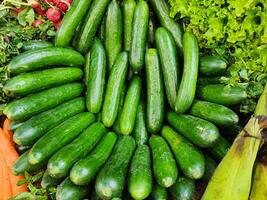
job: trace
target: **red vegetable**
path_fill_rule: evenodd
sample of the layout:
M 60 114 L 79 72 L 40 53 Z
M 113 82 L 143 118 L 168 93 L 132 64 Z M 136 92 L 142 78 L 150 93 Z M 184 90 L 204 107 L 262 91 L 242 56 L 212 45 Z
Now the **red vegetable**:
M 43 24 L 45 22 L 42 20 L 35 20 L 33 24 L 34 27 L 38 27 L 36 26 Z
M 45 14 L 45 12 L 46 11 L 42 10 L 41 6 L 38 1 L 33 1 L 31 5 L 37 13 L 38 14 L 42 16 L 46 15 Z
M 49 8 L 46 12 L 47 17 L 50 21 L 54 22 L 58 22 L 61 18 L 61 12 L 57 9 L 50 7 L 52 8 Z
M 14 8 L 14 11 L 17 13 L 19 13 L 23 11 L 25 9 L 21 7 L 19 8 Z
M 63 12 L 66 12 L 67 11 L 69 7 L 72 2 L 72 0 L 56 0 L 54 1 L 56 6 Z
M 56 31 L 57 30 L 61 24 L 62 20 L 59 21 L 54 23 L 54 27 Z

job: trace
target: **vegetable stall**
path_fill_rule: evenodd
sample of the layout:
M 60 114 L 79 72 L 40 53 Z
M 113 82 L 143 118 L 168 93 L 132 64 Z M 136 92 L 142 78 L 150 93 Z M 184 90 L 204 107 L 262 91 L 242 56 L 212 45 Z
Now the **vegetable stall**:
M 116 199 L 195 200 L 266 200 L 267 180 L 267 134 L 267 1 L 217 0 L 147 0 L 2 0 L 0 6 L 0 112 L 1 116 L 0 143 L 0 200 L 50 200 Z

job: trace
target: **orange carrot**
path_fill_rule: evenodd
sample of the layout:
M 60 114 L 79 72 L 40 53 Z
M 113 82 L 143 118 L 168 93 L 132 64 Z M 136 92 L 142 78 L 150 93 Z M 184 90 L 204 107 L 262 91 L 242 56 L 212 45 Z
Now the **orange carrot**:
M 9 126 L 11 122 L 7 117 L 4 121 L 3 126 L 3 131 L 6 136 L 14 147 L 15 145 L 15 144 L 13 140 L 13 133 L 10 129 L 9 131 Z
M 6 200 L 12 197 L 12 193 L 10 181 L 9 176 L 8 170 L 2 154 L 2 152 L 0 152 L 0 157 L 1 161 L 0 166 L 0 198 L 2 200 Z

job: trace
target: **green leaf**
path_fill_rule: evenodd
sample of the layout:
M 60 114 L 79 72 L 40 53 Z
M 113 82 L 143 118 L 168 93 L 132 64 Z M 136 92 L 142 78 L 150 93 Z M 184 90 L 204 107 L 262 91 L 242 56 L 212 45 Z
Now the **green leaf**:
M 28 24 L 28 25 L 32 25 L 32 24 L 34 21 L 35 13 L 34 15 L 34 10 L 32 8 L 28 7 L 27 8 L 23 10 L 23 11 L 18 14 L 18 18 L 17 16 L 20 25 L 25 26 Z

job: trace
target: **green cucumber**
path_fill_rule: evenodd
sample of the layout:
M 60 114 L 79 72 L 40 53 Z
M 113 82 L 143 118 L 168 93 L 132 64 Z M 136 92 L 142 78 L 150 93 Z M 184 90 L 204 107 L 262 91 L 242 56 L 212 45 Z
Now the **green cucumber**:
M 59 178 L 61 179 L 54 178 L 50 176 L 47 170 L 46 170 L 43 175 L 41 182 L 41 187 L 46 189 L 50 189 L 49 188 L 58 186 L 63 180 L 64 179 Z
M 48 163 L 47 168 L 49 175 L 56 178 L 62 178 L 66 177 L 74 164 L 80 159 L 86 156 L 95 146 L 99 141 L 106 131 L 107 131 L 103 124 L 99 122 L 97 122 L 90 126 L 82 133 L 72 142 L 65 146 L 57 152 L 49 159 Z
M 170 195 L 171 195 L 173 200 L 192 200 L 195 190 L 196 189 L 194 180 L 184 177 L 179 177 L 174 185 L 169 189 Z
M 90 183 L 95 177 L 98 172 L 104 164 L 109 157 L 115 145 L 117 140 L 117 136 L 114 132 L 110 132 L 106 134 L 103 137 L 91 153 L 84 158 L 78 161 L 72 168 L 70 173 L 70 177 L 71 181 L 77 185 L 86 185 Z
M 140 77 L 136 76 L 134 77 L 133 77 L 131 81 L 127 92 L 126 95 L 123 107 L 121 112 L 120 119 L 120 130 L 123 135 L 127 135 L 131 133 L 134 127 L 137 111 L 139 101 L 141 93 L 142 85 L 142 80 Z
M 189 112 L 190 114 L 195 116 L 206 120 L 211 122 L 215 125 L 226 127 L 232 126 L 238 123 L 239 119 L 238 115 L 235 112 L 228 108 L 224 106 L 217 104 L 209 102 L 197 100 L 195 100 Z
M 208 121 L 204 120 L 200 118 L 185 114 L 177 114 L 173 112 L 169 112 L 167 115 L 167 119 L 170 124 L 178 131 L 182 134 L 193 143 L 198 146 L 203 147 L 209 147 L 213 145 L 218 140 L 220 135 L 218 130 L 217 127 Z
M 153 15 L 153 14 L 150 13 L 149 23 L 148 28 L 148 34 L 147 38 L 148 46 L 152 48 L 154 45 L 155 37 L 156 27 L 157 29 L 156 21 Z
M 226 70 L 227 66 L 227 64 L 225 60 L 219 57 L 215 56 L 205 56 L 200 59 L 200 63 L 199 70 L 200 74 L 208 76 L 213 76 L 220 75 Z
M 48 41 L 44 41 L 30 40 L 31 41 L 24 42 L 21 50 L 23 51 L 21 52 L 32 50 L 41 49 L 49 47 L 53 47 L 53 44 L 52 43 Z
M 119 140 L 115 146 L 115 147 L 111 155 L 111 156 L 99 173 L 96 179 L 95 188 L 96 191 L 99 197 L 103 199 L 110 199 L 114 198 L 119 197 L 122 195 L 123 189 L 126 181 L 126 177 L 128 166 L 131 160 L 131 158 L 135 148 L 135 143 L 134 139 L 130 136 L 124 136 L 119 139 Z
M 85 56 L 84 72 L 84 81 L 85 85 L 88 83 L 89 79 L 90 63 L 91 62 L 90 60 L 90 50 Z
M 155 37 L 156 44 L 158 51 L 162 70 L 165 87 L 167 97 L 170 107 L 174 109 L 175 102 L 177 94 L 178 87 L 180 83 L 181 74 L 180 71 L 180 67 L 178 63 L 178 58 L 176 45 L 174 40 L 170 32 L 166 29 L 162 27 L 161 27 L 156 30 Z
M 70 68 L 57 68 L 27 73 L 21 74 L 10 79 L 6 82 L 3 88 L 3 92 L 4 91 L 6 95 L 14 97 L 15 96 L 25 96 L 31 94 L 35 92 L 39 92 L 45 89 L 55 86 L 80 80 L 82 78 L 83 74 L 82 70 L 78 68 L 68 67 Z
M 56 33 L 55 40 L 55 46 L 59 46 L 64 47 L 69 46 L 70 43 L 75 33 L 76 29 L 85 16 L 87 12 L 90 7 L 92 0 L 74 0 L 69 9 L 64 16 L 62 20 L 61 24 Z
M 28 156 L 29 163 L 34 165 L 35 164 L 43 163 L 47 161 L 53 154 L 66 145 L 72 141 L 85 129 L 96 120 L 93 114 L 86 112 L 84 112 L 71 117 L 65 121 L 49 131 L 41 138 L 34 144 Z
M 150 196 L 151 199 L 154 200 L 168 200 L 168 193 L 166 188 L 159 185 L 155 182 L 154 181 L 152 192 Z
M 59 66 L 64 66 L 79 67 L 83 65 L 85 61 L 82 55 L 74 50 L 73 50 L 69 48 L 53 47 L 49 47 L 47 48 L 32 50 L 22 53 L 18 56 L 14 57 L 8 65 L 8 71 L 13 74 L 26 73 L 24 72 L 34 71 L 47 68 L 47 67 L 61 65 Z
M 169 16 L 170 14 L 170 10 L 169 5 L 167 0 L 152 0 L 150 1 L 154 10 L 157 15 L 159 21 L 161 25 L 162 26 L 168 30 L 172 35 L 173 36 L 177 46 L 180 57 L 182 57 L 183 53 L 183 41 L 182 43 L 183 35 L 183 30 L 181 25 L 177 23 L 174 19 Z
M 105 39 L 105 27 L 106 15 L 104 16 L 99 28 L 97 33 L 97 37 L 102 41 L 106 40 Z
M 31 149 L 31 146 L 30 146 L 16 145 L 16 149 L 20 155 L 21 154 L 22 154 L 26 152 L 26 151 Z
M 9 130 L 14 131 L 19 128 L 19 127 L 23 125 L 24 122 L 16 121 L 12 121 L 9 126 Z
M 92 113 L 97 113 L 101 111 L 104 95 L 104 91 L 106 72 L 106 54 L 105 49 L 102 43 L 99 39 L 95 39 L 95 41 L 91 49 L 90 54 L 91 59 L 90 60 L 90 65 L 88 82 L 86 82 L 87 88 L 86 99 L 86 103 L 88 111 Z
M 125 83 L 128 67 L 128 56 L 127 52 L 121 52 L 118 56 L 113 67 L 112 67 L 106 88 L 106 91 L 103 105 L 102 114 L 102 121 L 106 127 L 111 127 L 114 123 L 116 119 L 118 113 L 120 98 L 120 96 L 122 92 L 123 86 Z
M 200 76 L 201 77 L 198 77 L 197 83 L 198 87 L 200 85 L 218 84 L 219 84 L 225 81 L 226 80 L 230 79 L 229 78 L 221 76 L 216 76 L 210 77 L 204 76 Z
M 17 100 L 14 100 L 7 105 L 4 109 L 4 113 L 9 119 L 17 121 L 24 120 L 28 119 L 33 116 L 40 113 L 55 107 L 67 101 L 76 97 L 80 96 L 84 90 L 84 88 L 83 84 L 79 83 L 71 83 L 63 85 L 54 87 L 31 95 Z
M 180 85 L 178 90 L 177 95 L 175 102 L 175 111 L 178 113 L 183 113 L 187 111 L 190 107 L 192 104 L 195 97 L 196 88 L 197 84 L 198 71 L 199 55 L 199 51 L 198 42 L 195 36 L 190 32 L 185 32 L 183 39 L 184 53 L 184 64 L 183 73 Z
M 135 9 L 136 5 L 136 4 L 135 0 L 124 0 L 122 4 L 123 23 L 123 42 L 124 50 L 129 52 L 130 51 L 132 36 L 132 26 L 134 14 Z
M 212 156 L 213 157 L 217 160 L 219 161 L 223 159 L 223 158 L 227 153 L 231 146 L 230 144 L 224 137 L 220 136 L 216 143 L 212 146 L 213 147 L 208 148 L 208 151 Z
M 163 123 L 164 115 L 164 97 L 163 84 L 160 66 L 158 54 L 156 49 L 148 49 L 146 53 L 145 61 L 146 67 L 146 71 L 147 93 L 147 104 L 146 117 L 147 127 L 148 131 L 152 133 L 156 133 L 160 130 Z
M 247 95 L 245 89 L 242 88 L 237 86 L 227 86 L 223 84 L 212 84 L 210 85 L 200 86 L 197 91 L 197 95 L 200 99 L 211 102 L 227 106 L 229 106 L 241 103 L 241 102 L 247 98 Z
M 202 178 L 204 181 L 208 182 L 211 178 L 215 170 L 216 169 L 218 164 L 211 158 L 209 156 L 205 155 L 205 172 Z
M 103 18 L 108 5 L 111 0 L 93 0 L 93 1 L 85 19 L 78 33 L 77 39 L 76 42 L 76 46 L 77 50 L 83 53 L 86 53 L 91 46 L 93 42 L 94 37 Z
M 179 166 L 184 174 L 188 177 L 194 179 L 199 179 L 203 176 L 205 169 L 205 160 L 204 156 L 200 150 L 199 150 L 185 138 L 181 135 L 180 135 L 168 126 L 164 126 L 161 132 L 162 136 L 167 140 L 174 154 Z
M 143 0 L 139 0 L 136 6 L 134 13 L 132 25 L 132 34 L 130 51 L 129 60 L 131 66 L 134 72 L 136 72 L 140 71 L 143 67 L 145 60 L 145 53 L 147 38 L 148 29 L 149 17 L 149 8 L 147 2 Z
M 141 145 L 137 147 L 137 148 L 132 159 L 132 160 L 129 172 L 128 186 L 128 190 L 132 197 L 132 198 L 137 199 L 145 199 L 148 197 L 152 190 L 152 174 L 151 165 L 150 150 L 148 146 L 144 145 Z
M 121 52 L 122 48 L 122 14 L 120 6 L 117 0 L 112 0 L 109 5 L 108 7 L 107 14 L 105 20 L 105 47 L 107 52 L 108 68 L 110 72 L 116 59 L 119 53 Z
M 178 176 L 178 171 L 175 160 L 171 151 L 165 139 L 160 136 L 155 135 L 151 137 L 150 136 L 149 143 L 152 153 L 153 163 L 153 168 L 154 176 L 158 184 L 162 186 L 167 188 L 174 184 Z
M 72 183 L 69 177 L 68 177 L 59 185 L 58 185 L 56 193 L 56 199 L 59 200 L 83 200 L 86 196 L 88 192 L 88 186 L 78 186 Z

